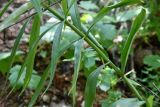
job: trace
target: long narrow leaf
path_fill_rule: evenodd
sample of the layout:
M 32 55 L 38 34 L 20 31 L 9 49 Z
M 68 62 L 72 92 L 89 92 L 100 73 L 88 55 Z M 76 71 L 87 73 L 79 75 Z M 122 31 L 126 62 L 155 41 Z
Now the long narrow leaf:
M 17 22 L 17 21 L 20 17 L 20 15 L 21 15 L 29 9 L 33 8 L 32 7 L 32 4 L 29 2 L 23 5 L 17 9 L 8 17 L 0 24 L 0 32 L 11 25 Z
M 67 15 L 73 5 L 77 0 L 68 0 L 68 8 Z
M 51 72 L 50 69 L 51 71 L 50 67 L 51 69 L 51 63 L 50 63 L 46 70 L 45 70 L 41 79 L 37 87 L 36 91 L 33 96 L 29 104 L 29 107 L 32 107 L 36 101 L 44 85 L 45 81 L 48 77 L 50 72 Z M 70 40 L 72 41 L 68 44 L 66 44 L 66 46 L 62 48 L 61 47 L 58 54 L 58 58 L 60 58 L 63 54 L 73 43 L 79 39 L 80 38 L 73 38 L 73 40 Z
M 134 39 L 137 32 L 140 28 L 142 24 L 144 19 L 145 19 L 146 13 L 145 9 L 142 9 L 138 16 L 136 17 L 132 25 L 131 30 L 129 34 L 126 42 L 122 51 L 121 56 L 121 69 L 124 73 L 125 69 L 125 67 L 127 62 L 128 56 L 131 49 L 131 45 L 132 45 Z
M 8 70 L 7 71 L 10 71 L 11 68 L 15 58 L 16 52 L 20 43 L 20 41 L 23 35 L 26 27 L 29 21 L 29 19 L 24 24 L 20 30 L 19 33 L 15 41 L 10 57 L 10 62 L 8 63 Z M 9 72 L 8 72 L 9 73 Z M 8 75 L 8 74 L 7 75 Z M 8 77 L 8 76 L 7 77 Z
M 50 63 L 46 70 L 45 70 L 41 79 L 37 87 L 36 91 L 33 96 L 30 102 L 29 107 L 32 107 L 36 101 L 37 97 L 39 96 L 40 92 L 42 89 L 44 85 L 45 81 L 48 77 L 50 72 L 51 64 L 52 63 Z M 72 38 L 74 39 L 70 41 L 69 44 L 66 44 L 65 47 L 61 48 L 58 49 L 60 49 L 58 55 L 57 59 L 58 58 L 60 58 L 67 49 L 72 46 L 72 44 L 78 40 L 80 39 L 78 38 Z M 45 89 L 44 94 L 46 91 Z
M 38 13 L 41 18 L 42 13 L 41 4 L 41 0 L 31 0 L 31 2 L 33 5 L 35 9 Z
M 34 19 L 31 32 L 30 37 L 29 44 L 29 48 L 30 50 L 32 46 L 37 39 L 40 33 L 40 21 L 41 21 L 37 14 L 36 14 L 34 18 Z
M 28 19 L 24 24 L 20 30 L 18 35 L 16 39 L 12 50 L 9 58 L 10 58 L 10 62 L 8 64 L 8 69 L 7 67 L 8 70 L 6 71 L 11 71 L 10 70 L 15 59 L 16 53 L 17 50 L 21 39 L 24 33 L 26 27 L 30 19 Z M 9 92 L 8 96 L 11 94 L 14 89 L 15 89 L 16 85 L 15 85 L 13 89 Z M 9 73 L 9 72 L 7 74 L 7 79 L 8 81 Z
M 77 0 L 69 0 L 69 9 L 70 9 Z
M 68 4 L 67 0 L 62 0 L 61 2 L 64 15 L 65 15 L 66 18 L 68 14 Z
M 103 66 L 98 67 L 96 70 L 91 73 L 87 79 L 86 85 L 85 88 L 85 107 L 92 107 L 93 106 L 93 102 L 95 97 L 96 91 L 96 87 L 98 79 L 98 76 L 100 72 L 103 68 L 105 65 L 101 65 Z
M 11 93 L 12 93 L 16 86 L 18 81 L 19 81 L 20 78 L 24 70 L 27 63 L 27 62 L 32 55 L 32 51 L 35 50 L 41 38 L 50 30 L 59 23 L 55 23 L 54 25 L 50 27 L 42 33 L 39 37 L 39 39 L 37 39 L 29 52 L 20 70 L 18 74 L 17 80 L 16 80 L 15 84 L 10 92 Z
M 36 50 L 36 47 L 32 52 L 31 49 L 33 44 L 34 46 L 35 41 L 37 40 L 40 33 L 40 23 L 41 21 L 39 16 L 37 15 L 39 14 L 35 15 L 34 19 L 31 33 L 30 37 L 29 46 L 29 52 L 30 50 L 32 54 L 32 57 L 31 55 L 28 61 L 27 60 L 26 72 L 26 76 L 25 77 L 23 89 L 21 93 L 23 92 L 28 85 L 31 79 L 32 74 L 34 65 L 34 61 L 36 53 L 37 48 Z M 37 47 L 39 45 L 35 46 Z
M 47 87 L 45 91 L 47 91 L 50 86 L 51 85 L 54 78 L 55 70 L 56 70 L 56 66 L 58 61 L 58 57 L 60 46 L 59 47 L 60 43 L 61 35 L 64 23 L 65 22 L 61 22 L 57 28 L 57 29 L 54 36 L 52 48 L 51 59 L 50 75 L 50 80 Z
M 79 40 L 81 41 L 78 41 L 75 49 L 75 54 L 74 69 L 74 73 L 73 77 L 72 86 L 70 91 L 72 94 L 73 102 L 73 106 L 75 105 L 76 93 L 76 85 L 79 72 L 80 67 L 81 55 L 81 51 L 83 44 L 83 40 Z M 82 29 L 81 24 L 80 17 L 77 4 L 77 0 L 72 0 L 71 3 L 71 7 L 70 11 L 72 22 L 73 20 L 73 25 L 74 25 L 79 29 L 81 30 Z M 73 6 L 72 4 L 73 2 Z
M 76 1 L 78 0 L 75 0 L 73 5 L 72 6 L 70 10 L 71 18 L 73 22 L 74 25 L 79 29 L 81 29 L 81 25 L 79 12 L 78 9 L 77 2 Z
M 109 6 L 102 8 L 95 18 L 94 19 L 94 20 L 90 27 L 88 31 L 89 32 L 94 25 L 100 20 L 112 9 L 124 6 L 129 5 L 138 4 L 144 2 L 141 0 L 123 0 L 118 3 L 114 5 Z
M 70 92 L 72 93 L 73 101 L 73 107 L 75 105 L 76 93 L 76 86 L 79 72 L 80 68 L 81 60 L 81 55 L 83 47 L 83 39 L 82 39 L 78 41 L 77 41 L 75 45 L 74 60 L 74 72 L 73 76 L 72 85 Z
M 11 4 L 13 1 L 14 0 L 10 0 L 3 8 L 0 13 L 0 19 L 2 17 L 5 12 Z
M 33 107 L 33 106 L 35 103 L 38 97 L 39 96 L 42 89 L 47 78 L 48 78 L 50 69 L 50 65 L 48 65 L 48 66 L 44 72 L 38 85 L 36 89 L 36 91 L 31 99 L 31 101 L 29 103 L 28 107 Z

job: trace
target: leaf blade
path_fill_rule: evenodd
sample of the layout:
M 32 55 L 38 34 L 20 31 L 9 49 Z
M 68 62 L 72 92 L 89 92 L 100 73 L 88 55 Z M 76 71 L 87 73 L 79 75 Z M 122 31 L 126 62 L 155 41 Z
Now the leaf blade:
M 26 76 L 24 81 L 24 85 L 22 90 L 20 94 L 23 92 L 28 85 L 31 79 L 32 73 L 33 73 L 34 61 L 36 53 L 36 50 L 38 49 L 36 49 L 38 45 L 37 44 L 36 48 L 33 49 L 35 50 L 31 50 L 32 48 L 32 44 L 33 46 L 35 42 L 38 38 L 40 33 L 40 25 L 41 21 L 39 16 L 37 15 L 39 14 L 35 15 L 32 28 L 29 42 L 29 52 L 30 50 L 32 54 L 33 55 L 29 56 L 29 60 L 27 60 L 26 67 Z
M 121 55 L 121 69 L 124 73 L 125 69 L 125 68 L 127 61 L 128 57 L 131 47 L 132 44 L 135 36 L 142 24 L 144 19 L 145 19 L 146 11 L 145 9 L 142 9 L 138 16 L 136 17 L 132 25 L 131 30 L 128 37 L 123 49 Z
M 10 55 L 9 60 L 10 60 L 8 64 L 8 68 L 7 71 L 11 71 L 10 70 L 11 68 L 15 59 L 17 49 L 18 49 L 19 44 L 24 32 L 26 27 L 28 24 L 30 20 L 29 18 L 24 24 L 20 30 L 16 39 L 12 50 Z M 9 77 L 9 72 L 7 74 L 7 81 Z
M 103 66 L 98 67 L 96 70 L 91 73 L 87 79 L 87 80 L 85 88 L 85 107 L 92 107 L 94 99 L 96 92 L 96 88 L 98 76 L 100 72 L 103 68 L 105 65 L 101 65 Z
M 64 15 L 65 15 L 66 18 L 68 14 L 68 4 L 67 0 L 62 0 L 61 2 Z
M 82 40 L 77 41 L 75 45 L 74 60 L 74 71 L 72 83 L 72 86 L 69 93 L 72 93 L 73 101 L 73 107 L 75 105 L 76 93 L 76 85 L 77 81 L 80 68 L 81 60 L 82 57 L 81 54 L 83 47 L 83 39 L 80 39 Z
M 106 12 L 107 13 L 114 8 L 122 7 L 123 6 L 135 4 L 139 3 L 143 3 L 143 1 L 141 0 L 123 0 L 118 3 L 110 6 L 109 6 L 102 8 L 95 18 L 94 19 L 94 20 L 88 30 L 88 33 L 94 25 L 105 16 Z
M 58 58 L 59 50 L 59 48 L 61 36 L 62 30 L 64 25 L 64 21 L 62 22 L 61 22 L 57 28 L 56 32 L 55 33 L 53 41 L 52 50 L 51 55 L 52 53 L 51 57 L 51 61 L 50 74 L 50 79 L 47 87 L 45 91 L 46 92 L 52 83 L 52 82 L 54 78 L 55 71 L 57 64 L 59 56 Z
M 0 19 L 2 17 L 5 12 L 11 4 L 13 1 L 14 0 L 10 0 L 3 8 L 0 13 Z
M 42 89 L 44 85 L 45 81 L 47 78 L 49 74 L 50 63 L 47 68 L 45 70 L 38 85 L 36 91 L 30 101 L 28 107 L 33 107 L 33 106 L 35 103 L 40 93 L 40 92 Z
M 152 95 L 150 95 L 147 99 L 146 103 L 146 107 L 153 107 L 154 96 Z
M 36 100 L 38 97 L 40 93 L 40 92 L 42 89 L 44 85 L 45 81 L 49 75 L 51 63 L 49 65 L 44 72 L 44 73 L 40 81 L 38 86 L 37 87 L 36 91 L 33 96 L 29 104 L 29 107 L 32 107 L 36 101 Z M 63 55 L 63 54 L 72 44 L 78 40 L 80 39 L 78 38 L 73 38 L 73 41 L 72 39 L 70 43 L 65 45 L 65 47 L 61 48 L 60 49 L 58 54 L 58 58 Z M 44 92 L 45 94 L 46 89 Z
M 33 8 L 32 7 L 32 5 L 29 1 L 28 3 L 24 4 L 13 12 L 10 16 L 5 19 L 0 25 L 0 31 L 1 31 L 13 24 L 17 22 L 16 21 L 20 18 L 20 14 L 21 15 L 29 9 Z
M 116 106 L 123 107 L 121 106 L 128 107 L 139 107 L 145 103 L 144 101 L 138 101 L 138 99 L 134 98 L 122 98 L 118 100 L 112 104 L 111 105 L 110 107 L 118 107 Z
M 73 26 L 74 25 L 79 29 L 81 29 L 81 24 L 80 17 L 77 4 L 77 0 L 72 1 L 73 3 L 73 5 L 72 5 L 70 10 L 71 18 L 73 22 Z
M 42 11 L 41 4 L 41 0 L 31 0 L 31 2 L 33 5 L 35 9 L 38 13 L 41 18 L 42 15 Z

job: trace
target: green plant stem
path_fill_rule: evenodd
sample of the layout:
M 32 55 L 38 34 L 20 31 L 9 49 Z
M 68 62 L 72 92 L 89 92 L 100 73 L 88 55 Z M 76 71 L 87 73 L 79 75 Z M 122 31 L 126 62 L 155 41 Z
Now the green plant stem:
M 119 68 L 114 65 L 116 64 L 112 64 L 114 63 L 109 59 L 108 58 L 101 50 L 101 49 L 98 48 L 85 34 L 78 29 L 72 24 L 68 21 L 65 21 L 65 24 L 68 26 L 80 36 L 83 38 L 84 38 L 84 39 L 90 46 L 94 48 L 99 55 L 107 62 L 109 62 L 109 64 L 108 65 L 116 71 L 117 71 L 118 75 L 121 76 L 122 76 L 122 73 Z M 58 19 L 62 21 L 65 20 L 65 19 L 54 10 L 49 7 L 45 4 L 42 5 L 49 11 L 55 15 Z
M 136 88 L 131 84 L 127 78 L 128 77 L 125 77 L 123 72 L 107 57 L 104 52 L 100 50 L 102 49 L 98 49 L 100 48 L 93 43 L 95 42 L 93 42 L 82 32 L 73 25 L 68 21 L 65 21 L 65 24 L 68 26 L 80 36 L 83 38 L 84 38 L 84 39 L 91 47 L 95 49 L 98 54 L 107 62 L 109 63 L 108 65 L 116 71 L 118 75 L 119 76 L 123 77 L 124 80 L 131 89 L 139 99 L 139 100 L 143 100 L 143 99 Z M 49 7 L 48 5 L 44 4 L 42 5 L 49 11 L 55 15 L 59 20 L 63 21 L 66 19 L 64 18 L 60 15 L 54 10 Z
M 140 95 L 138 91 L 135 87 L 128 79 L 125 75 L 123 76 L 124 82 L 126 82 L 129 87 L 133 93 L 137 96 L 139 100 L 143 100 L 142 96 Z

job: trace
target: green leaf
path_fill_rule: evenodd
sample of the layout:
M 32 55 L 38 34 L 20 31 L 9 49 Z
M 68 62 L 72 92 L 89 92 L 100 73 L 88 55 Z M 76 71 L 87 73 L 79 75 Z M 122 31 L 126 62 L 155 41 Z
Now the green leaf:
M 13 1 L 14 0 L 9 0 L 9 1 L 2 9 L 0 13 L 0 19 L 2 17 L 5 12 L 11 4 Z
M 36 50 L 38 49 L 36 49 L 38 45 L 36 46 L 34 50 L 31 51 L 32 47 L 34 44 L 37 39 L 38 41 L 38 39 L 40 32 L 40 21 L 41 21 L 39 16 L 37 15 L 39 14 L 35 15 L 32 28 L 30 37 L 29 46 L 29 52 L 30 50 L 32 55 L 30 57 L 29 55 L 29 60 L 27 60 L 26 68 L 27 70 L 26 77 L 25 77 L 23 90 L 20 92 L 22 93 L 28 85 L 31 79 L 33 69 L 34 65 L 34 61 L 36 53 Z
M 16 89 L 18 89 L 22 87 L 24 83 L 25 73 L 27 71 L 24 70 L 22 74 L 17 82 L 17 84 L 16 81 L 18 76 L 19 71 L 21 67 L 20 65 L 18 65 L 14 66 L 10 71 L 10 75 L 11 74 L 9 77 L 9 79 L 11 86 L 14 86 L 15 84 L 16 83 Z
M 99 26 L 97 27 L 100 28 L 100 36 L 102 36 L 103 36 L 103 39 L 108 40 L 113 40 L 115 37 L 117 33 L 116 27 L 114 25 L 110 24 L 106 24 L 102 25 L 102 24 Z M 101 38 L 102 38 L 102 37 L 101 37 Z
M 105 67 L 100 74 L 98 78 L 100 79 L 98 79 L 99 81 L 98 87 L 99 86 L 101 90 L 106 91 L 108 91 L 112 86 L 116 85 L 116 84 L 118 80 L 118 79 L 115 74 L 115 71 L 112 69 L 108 67 Z
M 49 73 L 50 69 L 49 71 L 50 67 L 51 64 L 49 64 L 47 68 L 45 70 L 42 76 L 40 81 L 39 82 L 35 92 L 33 95 L 33 97 L 32 97 L 30 102 L 29 103 L 28 107 L 33 107 L 33 106 L 35 103 L 41 91 L 44 86 L 45 82 L 48 77 Z
M 82 67 L 84 71 L 85 76 L 89 76 L 90 73 L 97 68 L 96 61 L 96 60 L 100 60 L 99 59 L 97 56 L 96 50 L 95 52 L 94 50 L 89 48 L 88 50 L 88 48 L 83 51 L 83 53 L 82 57 L 83 55 L 82 60 L 82 64 L 83 66 Z
M 22 66 L 21 67 L 20 71 L 19 71 L 17 80 L 16 81 L 15 85 L 12 89 L 10 93 L 13 91 L 16 86 L 16 84 L 23 72 L 27 63 L 27 61 L 30 61 L 30 59 L 29 59 L 32 55 L 32 53 L 36 48 L 40 40 L 48 31 L 52 29 L 52 27 L 56 26 L 58 23 L 57 23 L 55 24 L 54 24 L 49 28 L 44 31 L 35 42 L 28 54 Z
M 98 79 L 98 76 L 100 72 L 103 68 L 105 65 L 101 65 L 103 66 L 98 67 L 96 70 L 91 73 L 87 79 L 85 90 L 85 107 L 92 107 L 96 92 L 96 87 Z
M 31 2 L 33 5 L 36 11 L 37 13 L 38 11 L 39 16 L 43 16 L 42 15 L 41 2 L 41 0 L 31 0 Z
M 131 30 L 126 41 L 123 49 L 121 55 L 121 71 L 124 72 L 125 72 L 125 69 L 129 53 L 131 49 L 131 46 L 135 37 L 136 34 L 140 28 L 142 24 L 144 19 L 145 19 L 146 14 L 146 10 L 144 9 L 143 8 L 137 17 L 136 17 L 132 25 Z
M 141 107 L 141 105 L 142 105 L 146 102 L 142 101 L 138 101 L 138 99 L 134 98 L 124 98 L 120 99 L 112 104 L 110 107 Z
M 41 90 L 42 90 L 43 87 L 44 89 L 45 80 L 48 78 L 50 70 L 49 69 L 51 65 L 50 63 L 49 65 L 44 72 L 42 77 L 41 78 L 41 79 L 37 87 L 36 91 L 33 96 L 29 104 L 29 107 L 32 107 L 36 101 L 39 95 Z M 62 56 L 63 53 L 76 41 L 78 40 L 74 38 L 70 43 L 71 44 L 66 44 L 65 47 L 61 48 L 58 55 L 60 55 L 58 57 Z
M 32 73 L 31 80 L 30 79 L 29 83 L 27 87 L 30 89 L 36 89 L 38 85 L 38 84 L 40 81 L 41 77 L 39 75 L 33 74 Z M 34 71 L 33 70 L 33 72 L 34 72 Z
M 136 8 L 131 9 L 123 12 L 118 12 L 120 13 L 116 14 L 116 18 L 117 22 L 124 22 L 128 20 L 130 20 L 136 16 L 137 14 L 138 16 L 138 14 L 141 10 L 141 9 L 136 7 Z
M 48 89 L 52 83 L 52 81 L 53 81 L 56 68 L 59 56 L 58 58 L 59 54 L 60 48 L 60 45 L 61 35 L 64 23 L 65 22 L 61 22 L 57 28 L 57 29 L 54 36 L 52 48 L 51 56 L 51 60 L 50 73 L 50 80 L 47 87 L 45 91 L 48 90 Z
M 147 100 L 146 103 L 146 107 L 153 107 L 153 102 L 154 96 L 150 95 Z
M 67 0 L 62 0 L 61 2 L 63 11 L 65 16 L 66 18 L 68 14 L 68 4 Z
M 40 16 L 39 18 L 37 14 L 36 16 L 35 14 L 34 19 L 31 32 L 30 36 L 29 45 L 30 50 L 32 46 L 37 39 L 40 33 L 40 22 L 41 24 Z
M 20 30 L 18 36 L 17 35 L 16 40 L 12 49 L 12 51 L 10 55 L 9 60 L 10 60 L 8 66 L 8 70 L 6 71 L 9 71 L 12 66 L 13 63 L 15 58 L 16 52 L 20 43 L 20 41 L 24 33 L 25 29 L 27 25 L 30 20 L 29 18 L 24 24 Z
M 143 59 L 144 64 L 148 65 L 151 70 L 160 68 L 160 56 L 158 55 L 147 55 L 149 56 L 145 56 L 144 61 Z
M 28 54 L 22 66 L 21 65 L 21 69 L 19 70 L 17 79 L 11 91 L 9 92 L 12 93 L 12 92 L 16 87 L 17 83 L 21 76 L 24 70 L 26 65 L 28 62 L 26 61 L 30 61 L 29 57 L 30 59 L 32 55 L 32 53 L 36 48 L 41 38 L 50 30 L 55 26 L 60 23 L 56 23 L 54 24 L 43 32 L 41 34 L 37 40 L 36 40 Z M 42 81 L 46 81 L 44 79 L 46 78 L 42 78 Z M 38 89 L 35 89 L 39 91 L 39 87 Z M 40 86 L 42 85 L 44 84 L 40 84 Z M 21 94 L 23 92 L 22 90 Z
M 103 46 L 103 47 L 107 48 L 112 45 L 113 45 L 113 40 L 116 36 L 117 35 L 117 31 L 115 26 L 111 24 L 97 24 L 95 27 L 96 30 L 99 31 L 99 36 L 100 36 L 99 40 L 100 42 Z
M 118 90 L 114 91 L 116 90 L 110 90 L 109 89 L 108 94 L 106 99 L 101 101 L 101 103 L 102 107 L 110 107 L 111 105 L 112 104 L 116 101 L 122 97 L 122 93 Z
M 3 52 L 5 53 L 0 53 L 0 60 L 2 60 L 8 58 L 10 56 L 10 52 Z
M 75 54 L 74 52 L 75 57 L 73 58 L 75 58 L 74 67 L 74 73 L 73 77 L 72 86 L 70 92 L 72 93 L 73 101 L 73 105 L 74 107 L 76 100 L 75 102 L 76 96 L 76 85 L 79 71 L 80 67 L 81 55 L 81 50 L 83 46 L 83 40 L 79 40 L 81 41 L 78 41 L 75 47 Z M 73 26 L 74 25 L 79 29 L 81 29 L 81 24 L 79 12 L 77 4 L 77 0 L 72 0 L 72 1 L 70 0 L 71 5 L 70 3 L 71 8 L 70 10 L 71 18 L 73 22 Z M 72 4 L 73 2 L 73 6 Z
M 99 21 L 111 10 L 115 8 L 122 7 L 122 6 L 131 5 L 135 4 L 142 3 L 142 0 L 123 0 L 118 3 L 114 5 L 109 6 L 102 8 L 95 18 L 94 19 L 94 20 L 91 25 L 88 31 L 89 32 L 94 25 Z
M 74 25 L 79 29 L 81 29 L 81 25 L 79 12 L 78 9 L 77 2 L 76 1 L 78 0 L 75 0 L 73 5 L 72 6 L 70 10 L 71 18 L 73 22 L 73 26 Z
M 70 10 L 72 6 L 73 6 L 76 1 L 77 3 L 77 0 L 68 0 L 69 8 L 68 9 Z
M 72 93 L 73 101 L 73 107 L 75 105 L 76 99 L 76 85 L 77 81 L 80 68 L 81 60 L 81 54 L 83 47 L 83 39 L 82 39 L 78 41 L 77 41 L 75 45 L 74 60 L 74 71 L 72 83 L 72 86 L 69 93 L 71 92 Z
M 93 3 L 90 1 L 81 1 L 80 4 L 81 7 L 87 10 L 98 10 L 99 9 L 98 6 L 97 6 Z
M 20 15 L 21 15 L 29 9 L 33 8 L 32 7 L 32 4 L 29 2 L 23 5 L 17 9 L 8 17 L 0 24 L 0 32 L 6 28 L 10 26 L 11 26 L 11 25 L 16 23 L 20 17 Z
M 111 100 L 106 99 L 106 100 L 101 101 L 101 107 L 110 107 L 110 105 L 114 102 Z
M 10 54 L 12 53 L 8 52 L 3 52 L 5 53 L 0 53 L 0 70 L 2 74 L 8 73 L 7 74 L 7 78 L 8 76 L 9 71 L 10 69 L 9 68 L 10 62 L 11 64 L 10 59 Z M 12 63 L 15 62 L 21 62 L 22 58 L 21 55 L 24 53 L 20 51 L 17 51 L 14 56 L 14 59 Z
M 88 70 L 92 68 L 95 64 L 95 60 L 96 61 L 94 58 L 96 57 L 86 57 L 86 59 L 84 59 L 84 64 L 85 66 L 84 67 L 88 69 Z
M 6 70 L 7 71 L 9 71 L 11 68 L 14 62 L 16 56 L 16 52 L 20 43 L 20 41 L 24 33 L 26 27 L 30 20 L 29 18 L 24 24 L 20 30 L 18 35 L 16 39 L 12 50 L 9 58 L 8 65 L 7 63 L 8 66 Z M 7 79 L 9 75 L 9 72 L 7 72 Z
M 29 107 L 32 107 L 36 101 L 37 97 L 39 96 L 40 92 L 42 89 L 43 87 L 44 89 L 44 84 L 46 79 L 48 78 L 50 72 L 51 64 L 51 62 L 44 72 L 42 77 L 37 87 L 36 91 L 33 96 L 29 104 Z M 73 36 L 70 36 L 72 37 L 68 39 L 70 42 L 61 42 L 62 45 L 64 45 L 64 43 L 66 43 L 64 47 L 61 47 L 58 54 L 58 58 L 63 55 L 63 54 L 68 48 L 72 46 L 72 45 L 75 41 L 79 40 L 79 37 L 75 38 L 74 34 Z
M 14 66 L 10 71 L 10 74 L 9 79 L 11 86 L 14 86 L 16 83 L 16 82 L 18 75 L 19 72 L 21 67 L 20 65 L 18 65 Z M 33 75 L 32 73 L 31 80 L 29 83 L 28 88 L 33 89 L 35 89 L 37 86 L 40 80 L 40 76 L 39 76 L 34 73 Z M 26 73 L 26 69 L 25 68 L 21 76 L 20 77 L 20 78 L 17 83 L 16 87 L 16 89 L 20 89 L 19 88 L 23 87 L 24 83 L 24 81 Z M 33 72 L 35 72 L 34 70 Z

